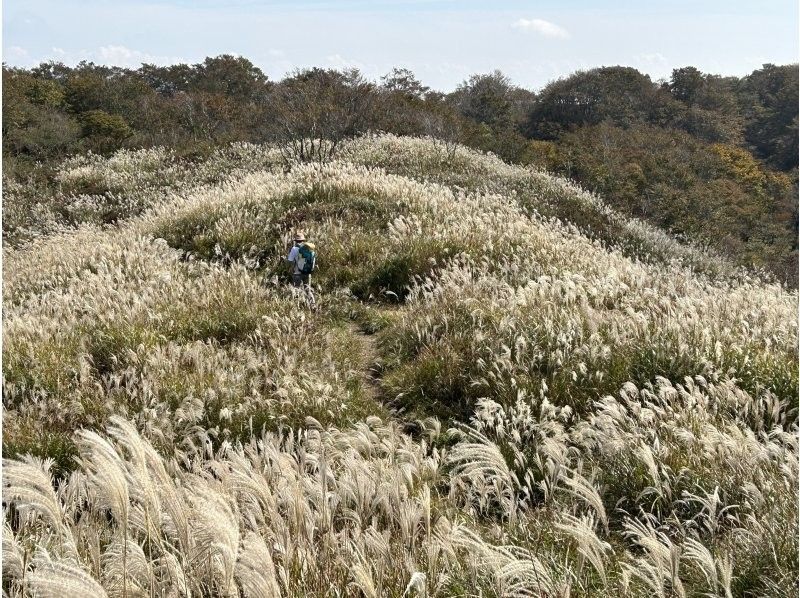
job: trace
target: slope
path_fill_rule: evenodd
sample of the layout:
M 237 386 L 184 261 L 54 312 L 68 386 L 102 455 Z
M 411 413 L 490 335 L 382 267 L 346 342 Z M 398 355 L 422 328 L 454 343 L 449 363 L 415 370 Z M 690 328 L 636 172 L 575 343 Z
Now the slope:
M 4 582 L 9 593 L 41 591 L 47 581 L 73 579 L 115 595 L 153 588 L 181 593 L 314 594 L 328 590 L 369 595 L 433 594 L 570 595 L 729 592 L 779 595 L 796 583 L 796 508 L 797 338 L 796 295 L 608 209 L 602 201 L 557 178 L 459 148 L 454 157 L 431 141 L 381 136 L 350 141 L 333 163 L 296 165 L 286 172 L 264 151 L 237 171 L 215 156 L 172 177 L 187 184 L 151 191 L 136 184 L 145 172 L 154 180 L 169 157 L 140 169 L 128 164 L 130 193 L 147 205 L 107 228 L 85 223 L 4 253 L 4 453 L 14 460 L 27 451 L 56 460 L 57 495 L 49 491 L 50 462 L 7 460 L 4 496 L 13 509 L 3 556 L 33 563 L 33 575 L 13 569 Z M 309 313 L 283 283 L 273 283 L 286 242 L 297 227 L 320 246 L 320 310 Z M 65 180 L 110 178 L 118 167 L 111 161 L 65 166 Z M 377 390 L 364 375 L 365 353 L 379 350 L 383 373 Z M 355 339 L 352 322 L 376 336 L 374 344 Z M 106 436 L 76 429 L 109 427 Z

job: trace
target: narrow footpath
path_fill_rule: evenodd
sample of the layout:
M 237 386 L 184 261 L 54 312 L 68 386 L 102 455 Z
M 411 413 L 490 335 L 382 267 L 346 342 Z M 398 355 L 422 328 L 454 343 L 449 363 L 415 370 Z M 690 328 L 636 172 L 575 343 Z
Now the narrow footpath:
M 376 334 L 368 334 L 355 322 L 348 322 L 348 328 L 356 345 L 355 349 L 360 353 L 362 366 L 359 370 L 365 397 L 379 403 L 384 403 L 384 398 L 380 389 L 381 365 L 381 358 L 377 343 Z

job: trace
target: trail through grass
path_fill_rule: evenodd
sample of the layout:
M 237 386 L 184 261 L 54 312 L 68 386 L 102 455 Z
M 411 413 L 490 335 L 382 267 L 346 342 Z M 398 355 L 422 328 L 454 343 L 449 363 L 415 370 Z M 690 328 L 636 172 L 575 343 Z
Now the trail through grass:
M 380 382 L 382 369 L 380 353 L 374 333 L 366 332 L 362 326 L 352 321 L 348 325 L 353 341 L 353 347 L 361 357 L 362 366 L 360 370 L 360 376 L 365 395 L 379 403 L 384 398 L 380 386 Z
M 798 448 L 797 293 L 735 268 L 718 257 L 613 212 L 600 199 L 560 179 L 461 148 L 449 156 L 433 141 L 380 136 L 349 141 L 334 162 L 279 168 L 269 148 L 243 147 L 185 171 L 157 151 L 66 162 L 63 187 L 81 192 L 100 181 L 128 202 L 79 201 L 69 228 L 26 220 L 17 246 L 4 249 L 3 422 L 5 532 L 3 536 L 3 595 L 213 596 L 344 595 L 387 596 L 787 596 L 798 578 Z M 268 283 L 281 273 L 283 251 L 295 229 L 302 229 L 319 249 L 316 311 L 285 284 Z

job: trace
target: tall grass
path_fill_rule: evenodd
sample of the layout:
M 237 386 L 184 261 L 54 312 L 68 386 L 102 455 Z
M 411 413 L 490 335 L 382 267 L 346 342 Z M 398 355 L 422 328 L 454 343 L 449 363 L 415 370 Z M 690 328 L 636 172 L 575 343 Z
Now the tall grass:
M 239 145 L 188 164 L 160 150 L 74 158 L 60 169 L 61 192 L 76 207 L 81 193 L 115 198 L 113 219 L 88 209 L 68 221 L 52 211 L 27 212 L 4 254 L 3 589 L 8 596 L 302 595 L 463 596 L 786 596 L 798 581 L 797 294 L 606 208 L 601 200 L 559 179 L 462 148 L 447 153 L 429 140 L 378 136 L 348 142 L 333 162 L 278 168 L 280 148 Z M 282 280 L 280 261 L 292 233 L 299 228 L 319 247 L 319 309 L 311 312 Z M 23 209 L 21 189 L 11 208 Z

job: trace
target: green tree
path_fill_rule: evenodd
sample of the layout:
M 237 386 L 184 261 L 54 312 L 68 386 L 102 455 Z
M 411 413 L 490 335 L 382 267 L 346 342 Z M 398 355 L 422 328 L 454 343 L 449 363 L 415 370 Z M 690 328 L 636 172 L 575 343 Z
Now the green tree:
M 429 87 L 423 85 L 416 77 L 413 72 L 405 68 L 394 68 L 391 72 L 381 78 L 381 89 L 392 94 L 398 94 L 408 99 L 423 100 L 426 94 L 430 91 Z
M 726 78 L 703 73 L 696 68 L 691 66 L 673 70 L 670 82 L 665 86 L 673 97 L 685 105 L 686 111 L 676 119 L 675 126 L 708 141 L 722 141 L 736 143 L 742 143 L 743 122 L 738 105 L 736 91 L 738 80 L 732 77 Z
M 682 110 L 681 105 L 666 91 L 655 85 L 649 77 L 630 67 L 614 66 L 579 72 L 550 84 L 540 93 L 528 117 L 526 132 L 531 138 L 547 140 L 556 139 L 574 127 L 597 124 L 607 119 L 620 127 L 628 127 L 638 123 L 665 125 L 672 123 Z
M 224 54 L 219 56 L 206 58 L 203 63 L 195 65 L 191 83 L 191 89 L 212 94 L 220 94 L 243 101 L 249 101 L 263 97 L 267 89 L 267 78 L 262 71 L 246 58 Z
M 124 141 L 133 135 L 133 131 L 121 115 L 110 114 L 102 110 L 90 110 L 80 114 L 79 119 L 83 128 L 81 133 L 88 141 L 93 149 L 104 151 L 115 149 Z
M 468 80 L 461 83 L 451 95 L 449 100 L 463 116 L 479 123 L 488 125 L 491 129 L 502 129 L 510 126 L 513 106 L 512 97 L 513 87 L 508 77 L 498 70 L 489 73 L 472 75 Z
M 63 93 L 59 84 L 53 80 L 39 78 L 24 70 L 3 68 L 3 146 L 9 155 L 24 155 L 37 160 L 48 159 L 74 150 L 79 137 L 80 128 L 75 119 L 63 111 Z
M 196 66 L 185 64 L 181 64 L 165 66 L 160 66 L 152 64 L 142 64 L 137 73 L 146 84 L 155 91 L 162 96 L 171 97 L 180 92 L 187 92 L 190 88 L 195 77 Z
M 105 80 L 102 74 L 92 69 L 91 65 L 83 65 L 81 69 L 75 71 L 69 75 L 65 83 L 65 98 L 71 112 L 77 114 L 93 110 L 102 109 L 107 98 Z
M 50 108 L 58 108 L 63 104 L 65 95 L 62 86 L 52 80 L 33 79 L 27 93 L 28 98 L 35 104 L 41 105 Z
M 796 185 L 790 176 L 768 169 L 744 149 L 733 145 L 707 143 L 685 132 L 641 124 L 625 129 L 606 122 L 599 125 L 583 127 L 563 135 L 542 165 L 566 175 L 599 194 L 619 211 L 647 220 L 693 242 L 711 246 L 744 265 L 762 267 L 775 273 L 782 280 L 796 285 L 797 257 L 796 226 Z
M 756 154 L 778 169 L 787 170 L 798 167 L 798 64 L 780 66 L 765 64 L 762 69 L 757 70 L 744 78 L 740 90 L 740 100 L 746 121 L 745 138 Z

